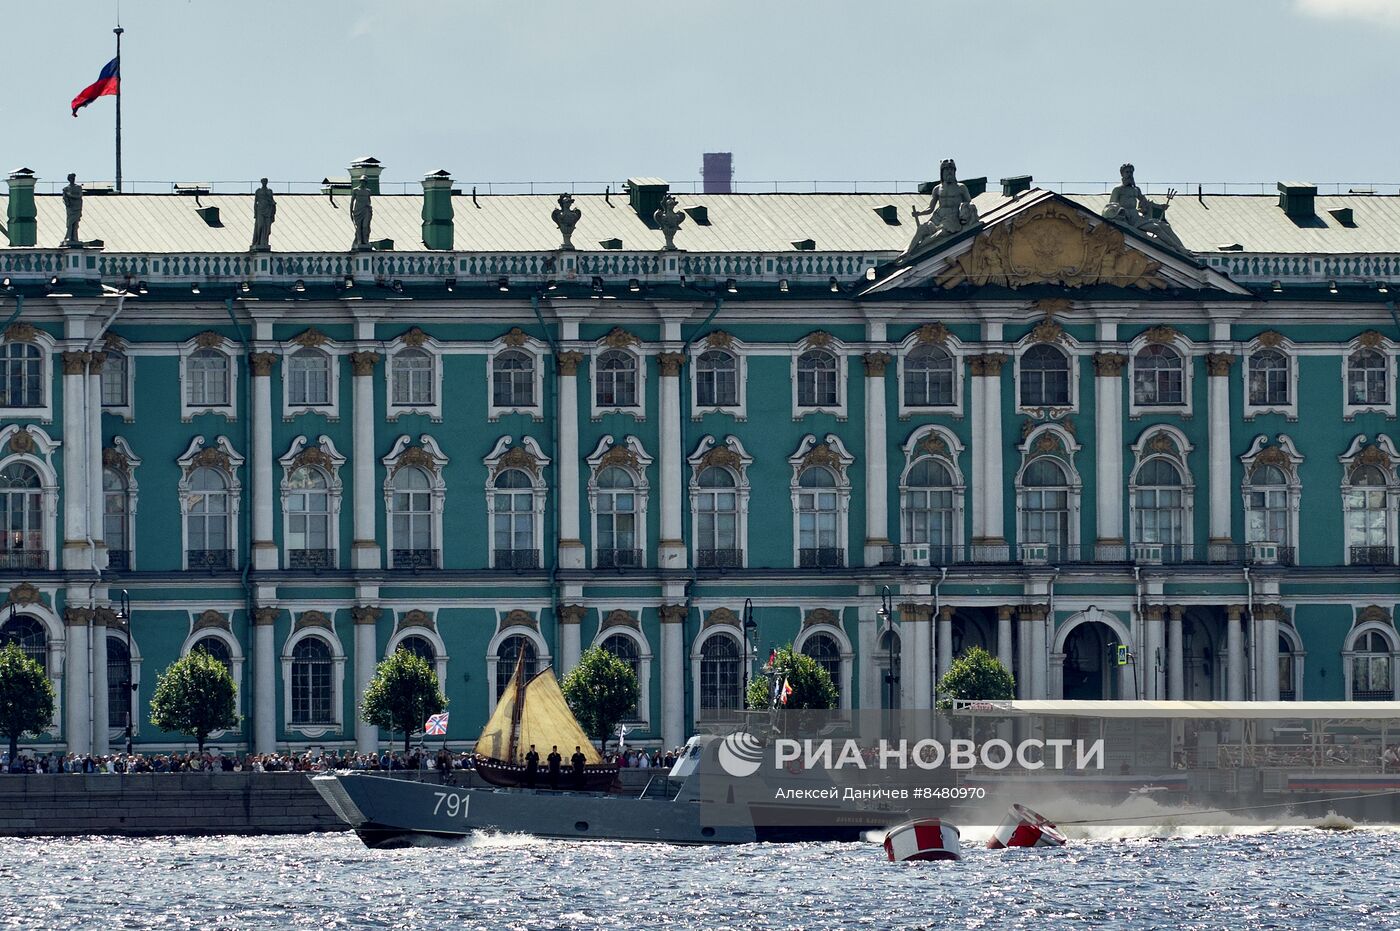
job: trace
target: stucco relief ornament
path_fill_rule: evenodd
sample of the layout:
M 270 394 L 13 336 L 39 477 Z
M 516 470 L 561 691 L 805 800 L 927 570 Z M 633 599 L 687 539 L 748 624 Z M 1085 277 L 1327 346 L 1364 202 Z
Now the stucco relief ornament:
M 1375 330 L 1369 330 L 1362 333 L 1357 339 L 1359 345 L 1365 348 L 1375 348 L 1381 345 L 1384 339 L 1383 335 L 1379 332 Z
M 933 188 L 928 209 L 921 211 L 911 206 L 911 214 L 917 228 L 909 246 L 895 262 L 905 263 L 939 240 L 973 226 L 979 219 L 977 210 L 966 186 L 957 181 L 955 161 L 950 158 L 942 161 L 940 167 L 940 182 Z
M 686 218 L 686 212 L 676 209 L 677 201 L 673 195 L 668 194 L 663 197 L 660 207 L 653 213 L 653 218 L 658 228 L 662 231 L 665 238 L 664 251 L 677 251 L 678 247 L 674 244 L 674 237 Z
M 605 344 L 611 348 L 619 349 L 631 346 L 639 342 L 638 338 L 634 335 L 618 327 L 616 327 L 608 333 L 604 339 Z
M 315 348 L 322 346 L 328 342 L 328 337 L 313 326 L 293 338 L 293 342 L 304 347 Z
M 503 338 L 503 342 L 508 346 L 514 348 L 519 348 L 525 345 L 528 338 L 526 333 L 518 327 L 513 327 Z
M 945 441 L 941 437 L 934 433 L 930 433 L 921 440 L 918 448 L 923 452 L 936 457 L 949 457 L 950 451 Z
M 600 472 L 611 466 L 621 466 L 633 469 L 639 468 L 639 462 L 635 453 L 626 445 L 615 445 L 606 451 L 599 461 L 598 471 Z
M 1166 211 L 1176 192 L 1169 188 L 1165 201 L 1160 204 L 1149 200 L 1135 183 L 1134 166 L 1129 162 L 1120 167 L 1120 185 L 1114 188 L 1102 213 L 1104 218 L 1142 233 L 1179 252 L 1188 252 L 1165 218 Z
M 34 437 L 25 428 L 20 428 L 10 437 L 9 444 L 10 452 L 14 454 L 25 455 L 33 453 L 36 445 Z
M 614 627 L 626 627 L 640 629 L 639 623 L 633 613 L 620 609 L 616 609 L 608 614 L 601 623 L 600 629 L 606 629 Z
M 940 321 L 920 326 L 915 335 L 916 342 L 920 344 L 934 344 L 942 346 L 946 344 L 951 334 L 947 327 Z
M 532 475 L 538 476 L 539 468 L 539 463 L 535 456 L 522 446 L 514 446 L 500 459 L 498 467 L 501 472 L 512 467 L 526 471 Z
M 708 450 L 700 459 L 700 470 L 715 466 L 728 468 L 738 471 L 742 466 L 742 461 L 738 454 L 726 445 L 717 445 Z
M 567 193 L 561 193 L 558 198 L 558 207 L 552 211 L 551 216 L 554 222 L 560 231 L 562 238 L 561 251 L 574 251 L 575 247 L 572 243 L 572 235 L 582 214 L 581 209 L 575 207 L 573 197 Z

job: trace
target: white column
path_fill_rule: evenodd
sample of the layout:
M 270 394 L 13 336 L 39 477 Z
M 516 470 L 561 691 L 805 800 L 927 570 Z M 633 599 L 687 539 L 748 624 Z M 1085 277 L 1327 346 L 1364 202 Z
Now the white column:
M 1000 546 L 1005 544 L 1002 462 L 1001 369 L 1007 357 L 999 352 L 971 357 L 974 472 L 973 477 L 974 517 L 973 546 Z
M 687 563 L 685 542 L 682 537 L 682 460 L 680 418 L 680 372 L 685 359 L 683 354 L 676 352 L 658 353 L 660 412 L 659 437 L 660 493 L 661 497 L 660 542 L 658 568 L 672 569 L 685 568 Z
M 857 707 L 861 709 L 880 709 L 883 684 L 877 660 L 879 637 L 882 632 L 879 628 L 874 607 L 862 607 L 859 612 L 857 628 L 857 656 L 859 684 L 859 701 Z
M 1260 623 L 1260 643 L 1258 651 L 1261 670 L 1259 680 L 1261 684 L 1261 694 L 1257 697 L 1263 701 L 1279 701 L 1279 620 L 1282 613 L 1282 606 L 1274 605 L 1259 607 Z
M 930 606 L 916 603 L 905 603 L 900 606 L 902 624 L 909 634 L 902 653 L 904 662 L 912 677 L 909 708 L 919 710 L 931 708 L 932 683 Z
M 351 352 L 353 394 L 352 407 L 353 529 L 353 569 L 380 569 L 380 547 L 376 524 L 376 483 L 374 379 L 375 365 L 381 360 L 377 352 Z
M 1234 356 L 1224 353 L 1214 353 L 1207 356 L 1208 379 L 1209 435 L 1209 533 L 1211 546 L 1229 545 L 1232 541 L 1231 502 L 1233 498 L 1231 486 L 1231 458 L 1229 376 Z
M 364 695 L 373 677 L 377 664 L 377 634 L 376 623 L 381 614 L 380 608 L 370 606 L 356 606 L 351 609 L 354 625 L 354 691 L 356 752 L 361 754 L 378 752 L 379 727 L 365 723 L 360 716 Z
M 258 569 L 277 569 L 279 560 L 273 537 L 273 467 L 270 374 L 277 357 L 271 353 L 253 353 L 249 357 L 252 405 L 250 413 L 252 441 L 252 538 L 253 568 Z
M 1013 607 L 1006 605 L 998 606 L 997 637 L 997 652 L 998 660 L 1007 671 L 1014 674 L 1012 622 Z
M 85 472 L 88 468 L 87 448 L 89 431 L 84 412 L 84 397 L 86 372 L 89 356 L 87 352 L 63 352 L 61 356 L 63 401 L 63 465 L 62 488 L 63 516 L 62 567 L 69 569 L 87 569 L 92 567 L 91 554 L 87 539 L 90 502 L 85 490 Z
M 1156 700 L 1163 698 L 1165 665 L 1168 659 L 1165 650 L 1164 624 L 1161 606 L 1148 606 L 1146 610 L 1145 627 L 1145 638 L 1146 656 L 1140 660 L 1140 664 L 1144 670 L 1143 698 Z
M 92 745 L 94 754 L 103 755 L 109 753 L 109 717 L 107 627 L 111 609 L 101 608 L 93 611 L 93 625 L 91 629 L 92 645 Z
M 863 357 L 865 372 L 865 475 L 866 497 L 865 566 L 879 565 L 883 556 L 883 547 L 889 544 L 887 447 L 885 371 L 892 356 L 883 352 L 868 352 Z
M 1123 504 L 1122 396 L 1121 371 L 1127 360 L 1125 355 L 1114 353 L 1099 353 L 1094 356 L 1095 370 L 1096 437 L 1097 547 L 1103 558 L 1120 558 L 1124 541 Z
M 1168 699 L 1175 701 L 1184 700 L 1184 692 L 1183 606 L 1171 605 L 1168 609 L 1167 633 L 1168 655 L 1167 669 L 1168 677 Z
M 557 618 L 560 635 L 560 678 L 566 675 L 578 665 L 581 657 L 581 622 L 586 610 L 582 605 L 565 604 L 561 606 Z M 642 695 L 640 704 L 645 702 L 647 697 Z
M 941 605 L 937 620 L 937 645 L 936 650 L 937 666 L 935 682 L 941 680 L 948 671 L 953 659 L 952 652 L 952 623 L 954 612 L 953 606 Z
M 1047 610 L 1038 606 L 1032 614 L 1031 624 L 1031 698 L 1039 700 L 1047 698 L 1046 681 L 1048 651 L 1046 634 Z
M 277 608 L 265 607 L 254 610 L 254 751 L 260 755 L 275 752 L 277 740 L 276 705 L 276 670 L 278 665 L 274 637 L 274 624 L 280 612 Z
M 1245 701 L 1245 687 L 1246 673 L 1244 659 L 1244 642 L 1241 618 L 1243 609 L 1238 605 L 1230 605 L 1226 607 L 1227 622 L 1227 701 Z
M 673 604 L 661 606 L 661 686 L 662 702 L 661 737 L 663 745 L 669 748 L 682 745 L 685 741 L 686 730 L 684 702 L 684 623 L 687 613 L 684 605 Z
M 1034 627 L 1037 623 L 1034 619 L 1034 612 L 1027 608 L 1021 608 L 1017 613 L 1018 636 L 1017 641 L 1017 665 L 1015 675 L 1017 699 L 1034 699 L 1035 678 L 1033 671 Z
M 92 354 L 86 379 L 87 405 L 87 442 L 88 506 L 90 518 L 90 532 L 96 544 L 98 565 L 105 568 L 106 560 L 104 533 L 101 516 L 104 512 L 104 500 L 102 480 L 102 442 L 101 371 L 106 353 L 97 352 Z M 105 652 L 105 638 L 102 647 Z
M 66 638 L 64 681 L 64 736 L 69 753 L 88 754 L 92 749 L 90 676 L 89 659 L 89 625 L 92 609 L 84 607 L 69 607 L 65 610 Z
M 577 351 L 564 351 L 557 356 L 558 385 L 559 448 L 558 452 L 559 480 L 558 498 L 560 534 L 558 564 L 561 568 L 584 568 L 585 562 L 580 527 L 580 514 L 578 388 L 577 369 L 584 355 Z

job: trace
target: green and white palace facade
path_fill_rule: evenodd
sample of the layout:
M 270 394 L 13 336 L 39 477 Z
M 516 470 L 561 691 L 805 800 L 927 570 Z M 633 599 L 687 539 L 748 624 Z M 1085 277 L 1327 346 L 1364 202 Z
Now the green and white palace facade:
M 437 171 L 407 194 L 379 193 L 380 163 L 366 158 L 320 193 L 278 194 L 266 249 L 253 249 L 254 197 L 182 187 L 168 194 L 85 193 L 77 242 L 65 243 L 65 204 L 24 169 L 10 175 L 0 267 L 0 595 L 0 634 L 43 662 L 60 698 L 51 729 L 30 745 L 99 752 L 122 746 L 129 711 L 138 750 L 185 745 L 148 723 L 155 676 L 183 653 L 204 648 L 230 665 L 244 722 L 214 742 L 259 753 L 315 746 L 373 749 L 391 737 L 358 721 L 358 699 L 377 662 L 402 645 L 431 659 L 450 701 L 452 745 L 474 740 L 518 657 L 565 673 L 598 644 L 634 663 L 642 690 L 630 740 L 670 746 L 731 711 L 772 647 L 792 643 L 830 669 L 846 708 L 931 708 L 939 675 L 961 651 L 980 644 L 1012 668 L 1022 698 L 1391 699 L 1397 689 L 1400 501 L 1397 388 L 1400 197 L 1280 184 L 1279 194 L 1179 196 L 1157 228 L 1109 219 L 1110 195 L 1052 193 L 1024 178 L 967 182 L 964 203 L 934 192 L 936 230 L 909 215 L 927 193 L 679 194 L 671 205 L 664 180 L 636 179 L 604 195 L 475 195 Z M 373 198 L 368 242 L 360 242 L 349 201 L 360 182 Z

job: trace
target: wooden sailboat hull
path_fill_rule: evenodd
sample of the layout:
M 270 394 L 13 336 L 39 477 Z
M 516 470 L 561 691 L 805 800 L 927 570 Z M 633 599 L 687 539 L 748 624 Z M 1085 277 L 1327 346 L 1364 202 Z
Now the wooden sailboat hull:
M 579 790 L 595 792 L 613 791 L 617 783 L 618 766 L 606 765 L 585 765 L 582 783 L 576 782 L 571 769 L 565 768 L 560 773 L 557 787 L 562 790 Z M 483 780 L 493 785 L 509 788 L 528 788 L 526 769 L 522 766 L 478 755 L 475 759 L 475 770 Z M 547 789 L 552 787 L 547 768 L 540 767 L 533 788 Z

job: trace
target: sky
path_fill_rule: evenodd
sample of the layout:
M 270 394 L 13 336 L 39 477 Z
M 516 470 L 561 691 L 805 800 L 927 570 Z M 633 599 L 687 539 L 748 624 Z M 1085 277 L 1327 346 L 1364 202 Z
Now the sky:
M 659 176 L 680 184 L 698 180 L 702 152 L 732 150 L 739 183 L 781 182 L 784 190 L 935 178 L 940 158 L 955 157 L 962 177 L 1033 174 L 1038 182 L 1113 181 L 1123 160 L 1136 162 L 1140 183 L 1400 182 L 1400 124 L 1390 109 L 1400 78 L 1400 0 L 845 0 L 126 0 L 122 3 L 124 179 L 167 187 L 170 181 L 317 181 L 365 154 L 382 160 L 385 182 L 415 182 L 442 167 L 460 182 L 614 183 L 629 176 Z M 72 118 L 68 104 L 112 56 L 117 0 L 64 0 L 62 5 L 0 0 L 6 39 L 0 110 L 0 168 L 32 167 L 48 185 L 74 170 L 83 181 L 112 180 L 114 100 L 102 99 Z

